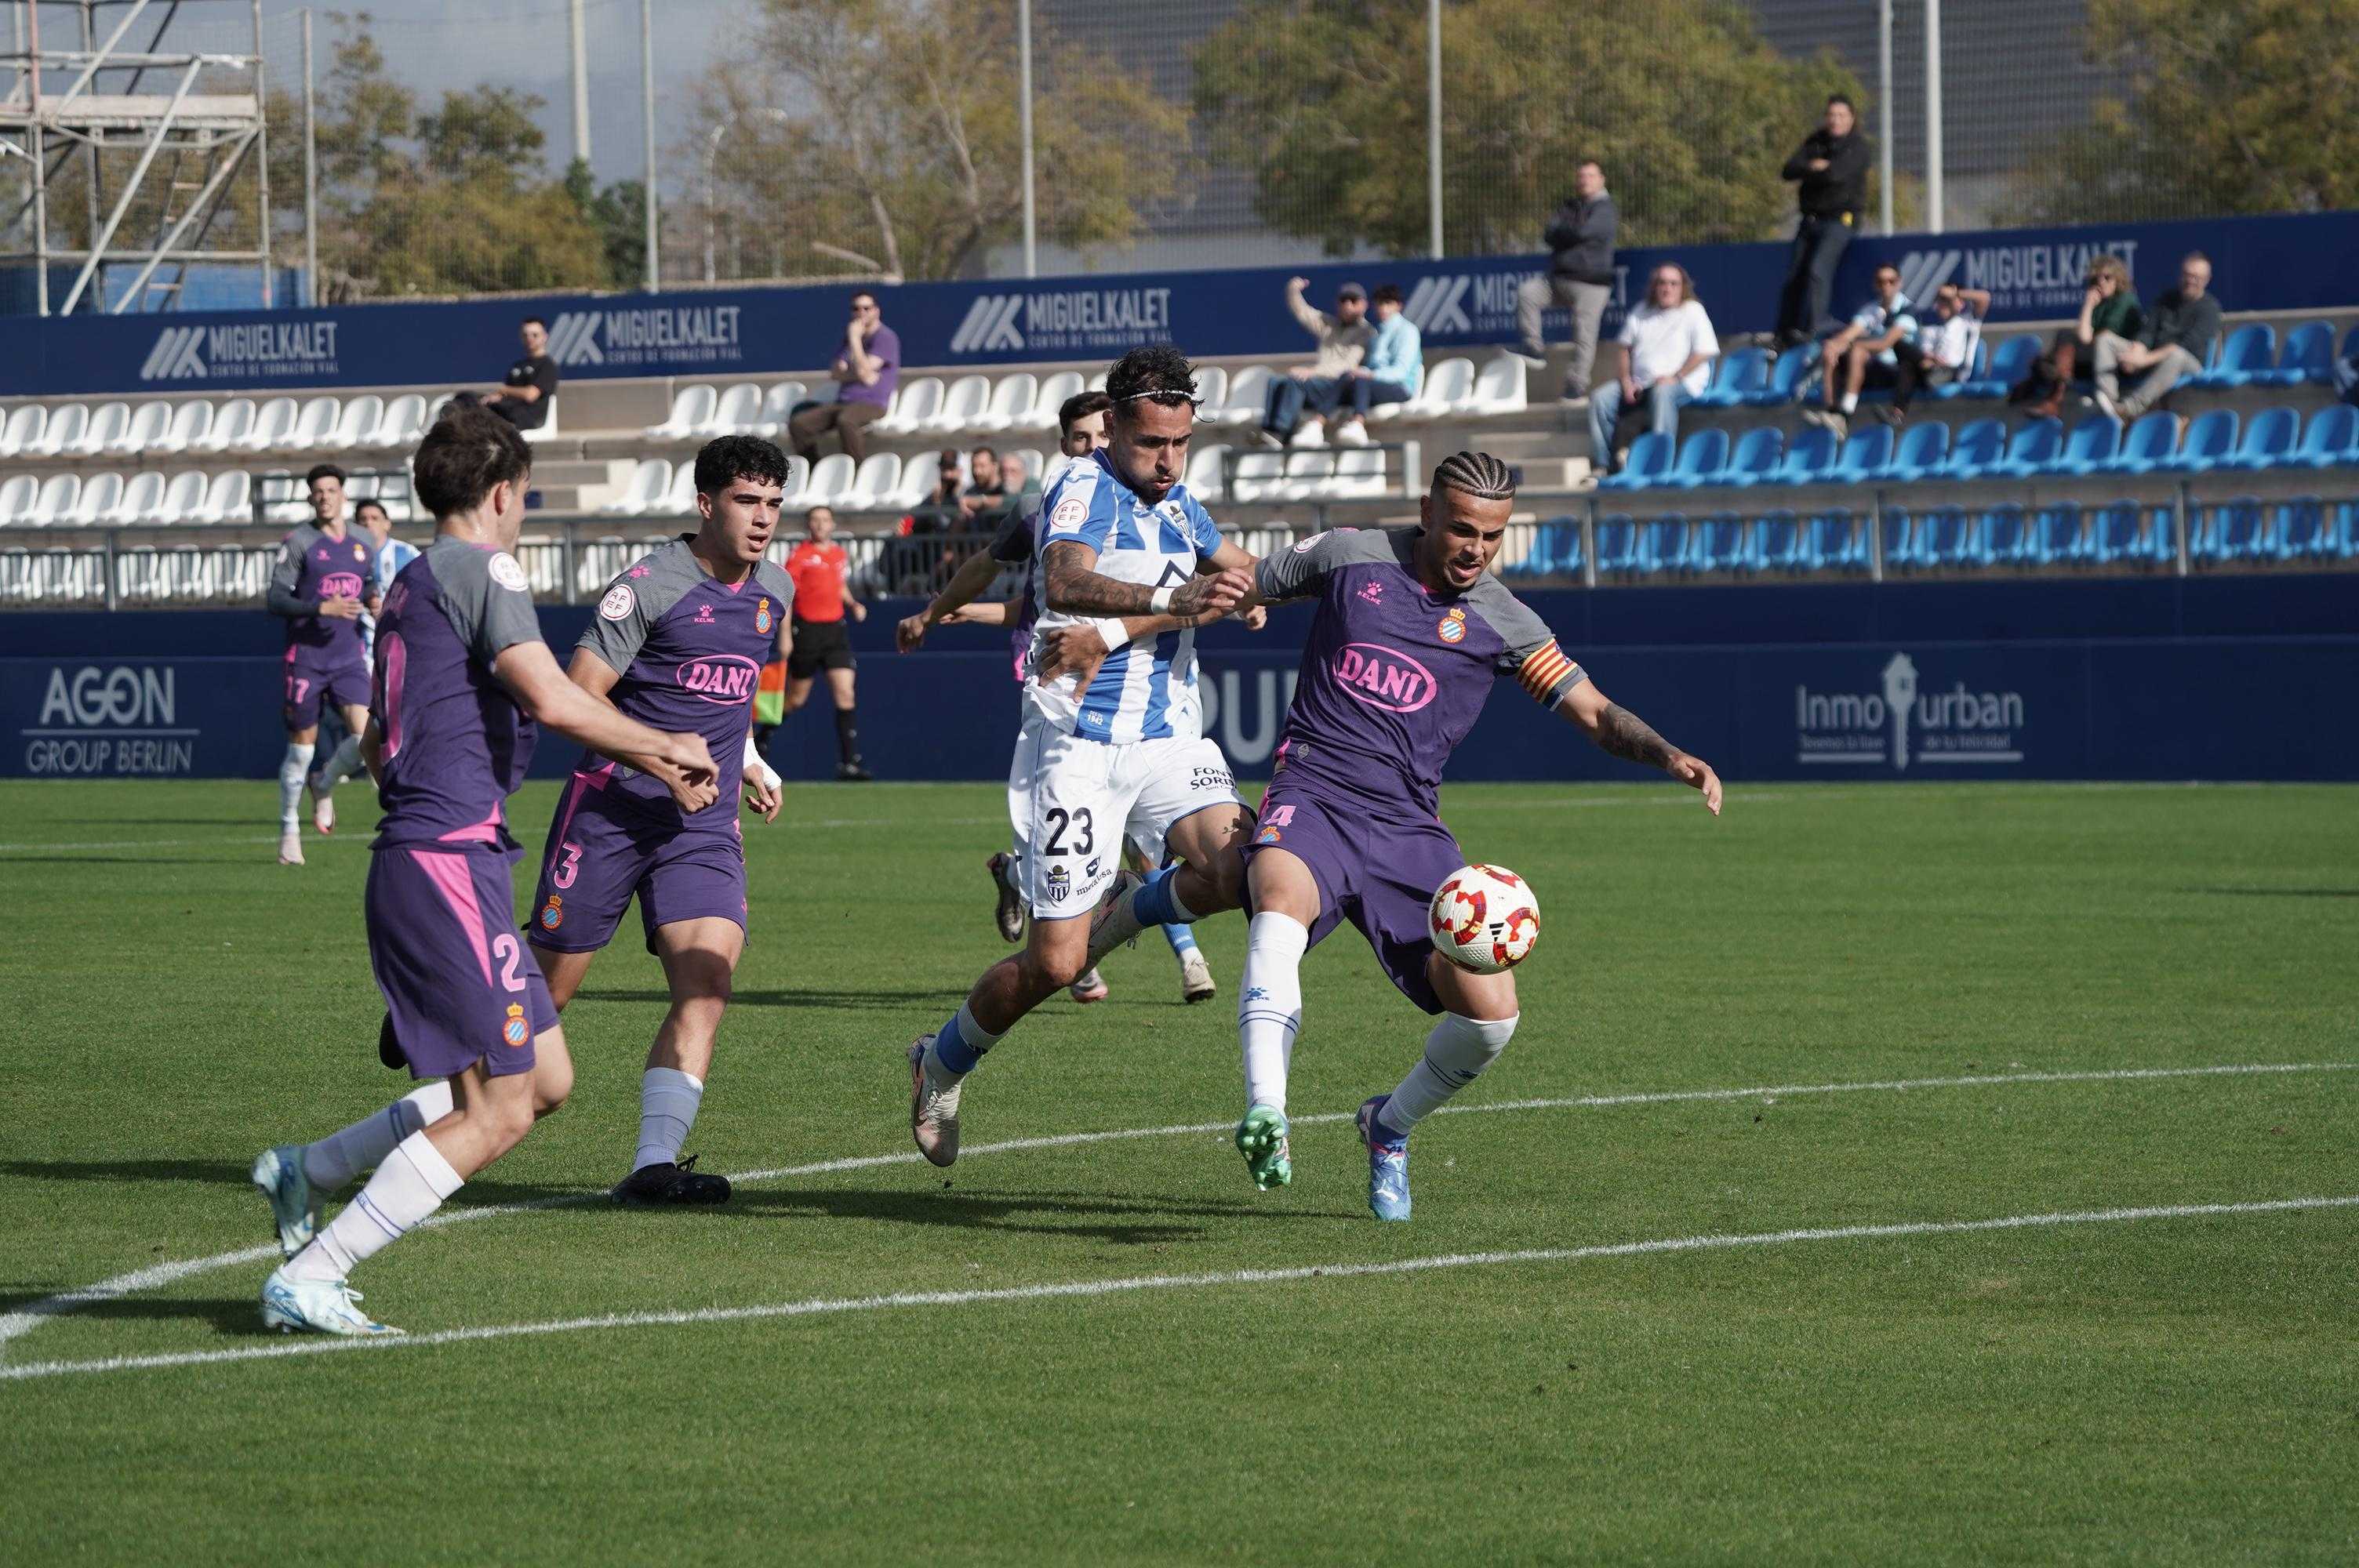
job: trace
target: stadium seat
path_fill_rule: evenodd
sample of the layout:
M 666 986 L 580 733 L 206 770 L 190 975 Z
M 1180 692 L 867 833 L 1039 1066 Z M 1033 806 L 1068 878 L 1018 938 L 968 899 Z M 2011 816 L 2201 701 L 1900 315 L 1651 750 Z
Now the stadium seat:
M 1209 409 L 1201 416 L 1210 423 L 1229 426 L 1257 424 L 1263 416 L 1271 373 L 1267 367 L 1256 363 L 1235 373 L 1229 378 L 1225 405 L 1214 416 Z
M 2239 424 L 2234 410 L 2216 408 L 2204 411 L 2191 421 L 2178 451 L 2156 462 L 2152 472 L 2191 473 L 2209 472 L 2234 449 Z
M 840 452 L 822 457 L 813 467 L 810 477 L 792 503 L 796 508 L 807 511 L 821 505 L 835 506 L 842 503 L 855 476 L 855 463 L 849 455 Z
M 84 526 L 112 522 L 124 497 L 125 479 L 118 471 L 102 471 L 86 476 L 74 507 L 62 521 Z
M 2327 559 L 2338 554 L 2330 508 L 2316 496 L 2302 496 L 2279 504 L 2275 536 L 2275 558 L 2283 561 Z
M 2123 436 L 2116 456 L 2101 470 L 2108 473 L 2140 474 L 2151 472 L 2175 453 L 2180 432 L 2178 416 L 2164 410 L 2154 410 L 2140 416 Z
M 1744 406 L 1778 406 L 1794 402 L 1804 378 L 1819 360 L 1816 345 L 1802 345 L 1784 351 L 1772 364 L 1765 384 L 1742 395 L 1739 400 Z
M 1375 448 L 1347 449 L 1337 454 L 1333 476 L 1322 493 L 1335 499 L 1375 499 L 1383 497 L 1387 491 L 1384 450 Z
M 1085 390 L 1101 392 L 1105 391 L 1109 377 L 1109 371 L 1101 370 L 1091 376 L 1085 384 Z
M 1730 459 L 1713 483 L 1723 488 L 1749 488 L 1758 484 L 1779 466 L 1784 451 L 1784 432 L 1776 427 L 1770 426 L 1745 430 L 1736 439 Z
M 208 433 L 214 415 L 213 404 L 207 398 L 194 398 L 170 409 L 166 427 L 147 448 L 149 452 L 159 456 L 189 452 Z
M 761 406 L 754 427 L 754 433 L 774 439 L 783 434 L 793 411 L 806 398 L 807 385 L 799 380 L 788 379 L 773 384 L 764 391 Z
M 2004 421 L 1996 418 L 1976 419 L 1955 432 L 1938 478 L 1948 481 L 1975 477 L 1999 461 L 2004 457 L 2006 436 Z
M 1642 576 L 1669 577 L 1685 575 L 1688 569 L 1688 555 L 1690 545 L 1690 526 L 1686 517 L 1670 514 L 1648 521 L 1640 527 L 1636 568 Z
M 1739 406 L 1745 395 L 1767 386 L 1771 360 L 1767 350 L 1748 345 L 1730 351 L 1719 359 L 1706 390 L 1690 400 L 1692 407 L 1728 407 Z
M 903 459 L 896 453 L 872 453 L 861 460 L 850 483 L 844 488 L 838 504 L 849 512 L 873 512 L 891 510 L 899 481 Z
M 692 434 L 700 441 L 733 435 L 751 433 L 759 423 L 763 390 L 757 384 L 739 382 L 719 392 L 711 417 Z
M 1700 518 L 1692 525 L 1690 550 L 1690 568 L 1696 572 L 1727 572 L 1740 569 L 1745 551 L 1745 526 L 1741 515 L 1725 513 Z
M 11 411 L 4 423 L 0 423 L 0 460 L 37 452 L 48 416 L 46 406 L 27 403 Z
M 129 405 L 120 401 L 111 401 L 101 405 L 92 415 L 86 427 L 71 440 L 60 443 L 58 449 L 60 456 L 79 458 L 95 457 L 107 450 L 127 433 L 131 417 Z
M 407 451 L 415 447 L 427 427 L 427 406 L 424 395 L 413 393 L 397 395 L 387 403 L 375 430 L 370 433 L 363 444 L 370 449 L 380 451 Z
M 665 458 L 648 458 L 638 460 L 630 479 L 614 497 L 603 504 L 598 510 L 608 514 L 636 515 L 647 514 L 660 499 L 671 482 L 672 464 Z
M 2313 320 L 2296 326 L 2285 337 L 2275 369 L 2255 373 L 2253 385 L 2289 388 L 2314 382 L 2330 383 L 2333 344 L 2333 327 L 2332 321 Z
M 251 507 L 251 477 L 245 470 L 235 470 L 214 475 L 209 482 L 203 502 L 185 517 L 185 521 L 202 524 L 245 524 L 253 522 Z
M 1920 395 L 1933 402 L 1949 401 L 1966 396 L 2002 395 L 1985 390 L 1996 383 L 1989 373 L 1990 348 L 1987 340 L 1977 340 L 1964 373 L 1957 379 L 1924 388 Z
M 276 450 L 291 453 L 306 453 L 321 449 L 329 446 L 341 412 L 340 400 L 334 396 L 316 395 L 304 401 L 299 407 L 293 424 L 276 444 Z
M 1052 431 L 1058 428 L 1059 411 L 1065 401 L 1083 391 L 1083 378 L 1079 372 L 1066 371 L 1051 373 L 1039 381 L 1034 403 L 1021 422 L 1021 428 L 1037 431 Z M 1221 397 L 1225 395 L 1227 378 L 1225 371 L 1216 366 L 1199 369 L 1196 384 L 1198 399 L 1210 406 L 1217 406 Z
M 1638 435 L 1628 446 L 1622 469 L 1599 480 L 1598 490 L 1615 492 L 1643 489 L 1656 484 L 1670 471 L 1673 459 L 1672 438 L 1660 432 L 1649 430 Z
M 2119 422 L 2110 416 L 2101 414 L 2082 418 L 2073 427 L 2060 451 L 2039 469 L 2042 474 L 2069 477 L 2083 476 L 2105 470 L 2118 454 L 2122 433 Z
M 2197 523 L 2190 545 L 2190 559 L 2207 562 L 2238 562 L 2262 559 L 2274 553 L 2271 524 L 2274 520 L 2268 509 L 2254 497 L 2239 497 L 2224 502 L 2205 504 L 2197 509 Z
M 1223 465 L 1229 450 L 1224 445 L 1192 449 L 1182 480 L 1190 494 L 1201 503 L 1218 502 L 1223 498 Z
M 979 373 L 968 373 L 950 383 L 942 395 L 939 411 L 914 427 L 919 435 L 950 436 L 967 431 L 985 411 L 991 385 L 988 378 Z
M 1692 489 L 1716 484 L 1727 464 L 1732 441 L 1725 429 L 1712 428 L 1692 432 L 1680 446 L 1676 461 L 1658 482 L 1671 488 Z
M 2230 330 L 2211 367 L 2180 384 L 2197 389 L 2234 389 L 2254 384 L 2256 376 L 2274 371 L 2276 339 L 2274 329 L 2266 323 L 2249 322 Z
M 884 436 L 907 436 L 927 429 L 941 410 L 945 388 L 939 377 L 920 376 L 900 385 L 886 412 L 870 424 L 870 431 Z
M 1918 518 L 1917 546 L 1913 558 L 1916 565 L 1935 569 L 1967 564 L 1974 559 L 1974 532 L 1962 507 L 1946 505 L 1929 509 Z
M 2359 408 L 2338 401 L 2312 414 L 2299 446 L 2287 460 L 2288 465 L 2320 469 L 2359 463 Z
M 695 495 L 693 468 L 692 462 L 682 462 L 675 468 L 669 486 L 650 510 L 654 514 L 661 516 L 686 516 L 695 512 Z
M 1287 454 L 1268 449 L 1244 452 L 1234 462 L 1228 484 L 1228 501 L 1240 503 L 1272 498 L 1283 481 Z
M 2005 456 L 1973 478 L 2027 478 L 2038 474 L 2060 456 L 2063 443 L 2062 423 L 2059 418 L 2032 419 L 2017 428 L 2010 438 Z
M 310 512 L 299 477 L 286 469 L 272 469 L 256 476 L 256 497 L 269 497 L 261 502 L 262 517 L 266 523 L 291 526 L 310 520 Z
M 2026 565 L 2030 532 L 2023 506 L 2009 503 L 1994 507 L 1982 514 L 1974 554 L 1984 566 Z
M 2032 517 L 2027 548 L 2027 558 L 2036 565 L 2046 566 L 2078 563 L 2082 557 L 2082 520 L 2080 507 L 2070 503 L 2054 503 L 2038 508 Z
M 385 409 L 383 397 L 375 395 L 362 395 L 343 403 L 332 429 L 318 445 L 326 449 L 347 450 L 366 446 L 382 426 Z
M 1455 406 L 1455 412 L 1470 416 L 1495 416 L 1523 412 L 1527 406 L 1524 362 L 1516 355 L 1502 352 L 1481 367 L 1469 395 Z
M 1902 431 L 1890 461 L 1886 465 L 1885 477 L 1893 482 L 1910 482 L 1934 476 L 1939 471 L 1949 450 L 1950 427 L 1939 421 L 1923 421 L 1911 424 Z
M 904 462 L 900 483 L 893 499 L 896 507 L 906 514 L 924 504 L 932 492 L 936 474 L 936 466 L 930 454 L 917 454 L 917 460 Z
M 1885 571 L 1905 570 L 1913 564 L 1914 530 L 1912 514 L 1904 507 L 1887 506 L 1882 509 L 1878 524 L 1882 535 L 1879 541 Z
M 1777 470 L 1764 478 L 1763 483 L 1779 486 L 1794 486 L 1824 482 L 1836 457 L 1836 440 L 1832 431 L 1813 426 L 1798 430 L 1786 448 Z
M 1848 571 L 1864 568 L 1866 564 L 1862 536 L 1853 512 L 1843 507 L 1814 514 L 1804 524 L 1799 558 L 1807 569 L 1817 571 Z M 1878 425 L 1875 428 L 1889 434 L 1888 428 Z
M 2299 414 L 2291 408 L 2279 406 L 2262 409 L 2245 426 L 2236 449 L 2220 458 L 2213 467 L 2226 471 L 2253 471 L 2279 465 L 2291 456 L 2299 434 Z
M 1264 500 L 1303 501 L 1323 494 L 1335 471 L 1335 455 L 1331 449 L 1294 449 L 1287 455 L 1283 481 L 1264 492 Z
M 68 522 L 79 501 L 82 481 L 81 476 L 71 473 L 50 474 L 41 484 L 34 503 L 26 515 L 26 522 L 37 526 L 57 526 Z
M 1028 422 L 1038 391 L 1038 378 L 1030 372 L 1017 372 L 1004 377 L 993 386 L 985 408 L 970 420 L 969 428 L 994 433 L 1030 427 Z
M 293 431 L 298 415 L 298 406 L 292 397 L 280 396 L 269 399 L 259 407 L 248 429 L 235 441 L 233 450 L 247 453 L 256 453 L 277 449 Z
M 1960 395 L 1979 398 L 2002 397 L 2028 373 L 2032 363 L 2038 358 L 2044 347 L 2043 340 L 2034 335 L 2020 335 L 2006 340 L 1989 351 L 1989 362 L 1983 374 L 1960 385 Z
M 1797 568 L 1800 544 L 1800 530 L 1794 514 L 1778 509 L 1753 519 L 1747 564 L 1751 571 L 1791 571 Z
M 91 414 L 86 406 L 77 403 L 67 403 L 49 409 L 45 423 L 23 449 L 23 455 L 30 457 L 52 457 L 60 455 L 69 443 L 79 443 L 88 429 Z
M 1871 482 L 1882 476 L 1892 456 L 1895 437 L 1892 427 L 1878 422 L 1850 432 L 1824 481 L 1849 485 Z
M 26 522 L 38 493 L 40 481 L 31 474 L 17 474 L 0 481 L 0 528 Z
M 2123 560 L 2146 557 L 2148 547 L 2144 538 L 2146 514 L 2136 503 L 2121 501 L 2098 508 L 2091 518 L 2083 546 L 2083 558 L 2095 565 L 2110 565 Z
M 1446 417 L 1473 394 L 1476 372 L 1472 359 L 1453 356 L 1429 368 L 1417 396 L 1396 407 L 1398 418 L 1428 421 Z
M 2354 326 L 2344 337 L 2339 360 L 2347 360 L 2359 355 L 2359 326 Z M 2324 370 L 2312 373 L 2310 379 L 2314 384 L 2329 385 L 2332 384 L 2332 362 Z
M 140 470 L 124 483 L 114 504 L 100 521 L 132 526 L 152 525 L 160 521 L 167 486 L 166 476 L 156 470 Z
M 109 456 L 135 456 L 155 449 L 168 431 L 172 415 L 170 405 L 150 400 L 132 410 L 125 428 L 104 445 L 103 451 Z
M 1639 568 L 1637 528 L 1627 515 L 1617 514 L 1600 518 L 1595 524 L 1597 569 L 1601 576 L 1626 577 L 1634 574 Z
M 676 390 L 669 416 L 664 422 L 645 427 L 643 435 L 647 439 L 659 441 L 687 441 L 712 420 L 718 400 L 718 391 L 710 384 L 693 384 Z

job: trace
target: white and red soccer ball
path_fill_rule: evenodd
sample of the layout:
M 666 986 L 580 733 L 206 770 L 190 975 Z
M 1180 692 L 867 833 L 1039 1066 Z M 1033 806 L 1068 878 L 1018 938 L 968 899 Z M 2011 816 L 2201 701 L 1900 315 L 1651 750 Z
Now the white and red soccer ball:
M 1429 930 L 1437 950 L 1450 962 L 1478 974 L 1498 973 L 1516 966 L 1530 954 L 1538 935 L 1539 921 L 1536 897 L 1522 878 L 1501 867 L 1478 863 L 1463 867 L 1444 880 L 1434 894 L 1429 911 Z

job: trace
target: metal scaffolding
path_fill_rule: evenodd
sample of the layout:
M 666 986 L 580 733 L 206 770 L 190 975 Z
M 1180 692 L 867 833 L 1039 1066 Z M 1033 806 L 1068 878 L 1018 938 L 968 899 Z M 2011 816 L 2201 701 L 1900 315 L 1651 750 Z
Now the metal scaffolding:
M 99 309 L 119 314 L 175 308 L 189 266 L 195 264 L 248 264 L 258 269 L 258 303 L 272 306 L 271 215 L 260 0 L 239 0 L 252 18 L 252 52 L 175 51 L 166 40 L 174 20 L 197 0 L 10 0 L 11 48 L 0 57 L 0 168 L 22 159 L 0 235 L 0 265 L 31 263 L 40 315 Z M 250 243 L 216 232 L 226 219 L 242 230 L 233 189 L 249 161 L 255 168 Z M 52 228 L 55 194 L 79 185 L 83 232 L 61 235 Z M 51 303 L 50 269 L 54 264 L 79 264 L 61 302 Z M 109 303 L 104 269 L 137 268 Z M 58 37 L 60 12 L 79 21 L 78 36 Z

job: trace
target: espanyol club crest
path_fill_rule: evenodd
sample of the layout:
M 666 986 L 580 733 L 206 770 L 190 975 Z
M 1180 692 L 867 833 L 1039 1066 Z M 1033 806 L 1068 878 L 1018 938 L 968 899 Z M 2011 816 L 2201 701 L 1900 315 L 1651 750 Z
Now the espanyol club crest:
M 768 600 L 765 597 L 757 600 L 755 621 L 755 626 L 758 634 L 766 635 L 773 630 L 774 618 Z
M 539 916 L 539 923 L 545 929 L 555 930 L 560 926 L 563 917 L 560 895 L 551 894 Z
M 1437 632 L 1441 640 L 1448 643 L 1455 644 L 1462 641 L 1467 633 L 1465 613 L 1462 608 L 1453 607 L 1438 625 Z
M 360 561 L 365 558 L 364 549 L 359 544 L 355 543 L 353 547 L 353 555 L 355 561 Z
M 503 1041 L 512 1048 L 521 1048 L 529 1043 L 530 1034 L 524 1007 L 520 1004 L 511 1003 L 506 1010 L 506 1014 L 501 1032 Z

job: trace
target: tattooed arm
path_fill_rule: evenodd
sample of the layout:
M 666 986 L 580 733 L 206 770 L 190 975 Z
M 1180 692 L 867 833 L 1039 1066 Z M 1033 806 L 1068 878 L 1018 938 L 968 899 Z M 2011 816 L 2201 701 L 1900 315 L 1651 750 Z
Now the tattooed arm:
M 1723 802 L 1723 784 L 1709 764 L 1672 745 L 1637 716 L 1608 699 L 1591 680 L 1584 680 L 1566 693 L 1557 709 L 1587 733 L 1595 744 L 1609 754 L 1647 766 L 1658 768 L 1702 793 L 1705 805 L 1713 815 L 1719 815 Z
M 1224 570 L 1210 576 L 1196 576 L 1172 589 L 1168 603 L 1158 607 L 1154 601 L 1158 589 L 1147 584 L 1122 582 L 1094 572 L 1097 552 L 1078 541 L 1052 541 L 1041 554 L 1045 605 L 1050 610 L 1068 614 L 1109 617 L 1168 613 L 1180 618 L 1215 616 L 1227 612 L 1251 584 L 1243 571 Z

